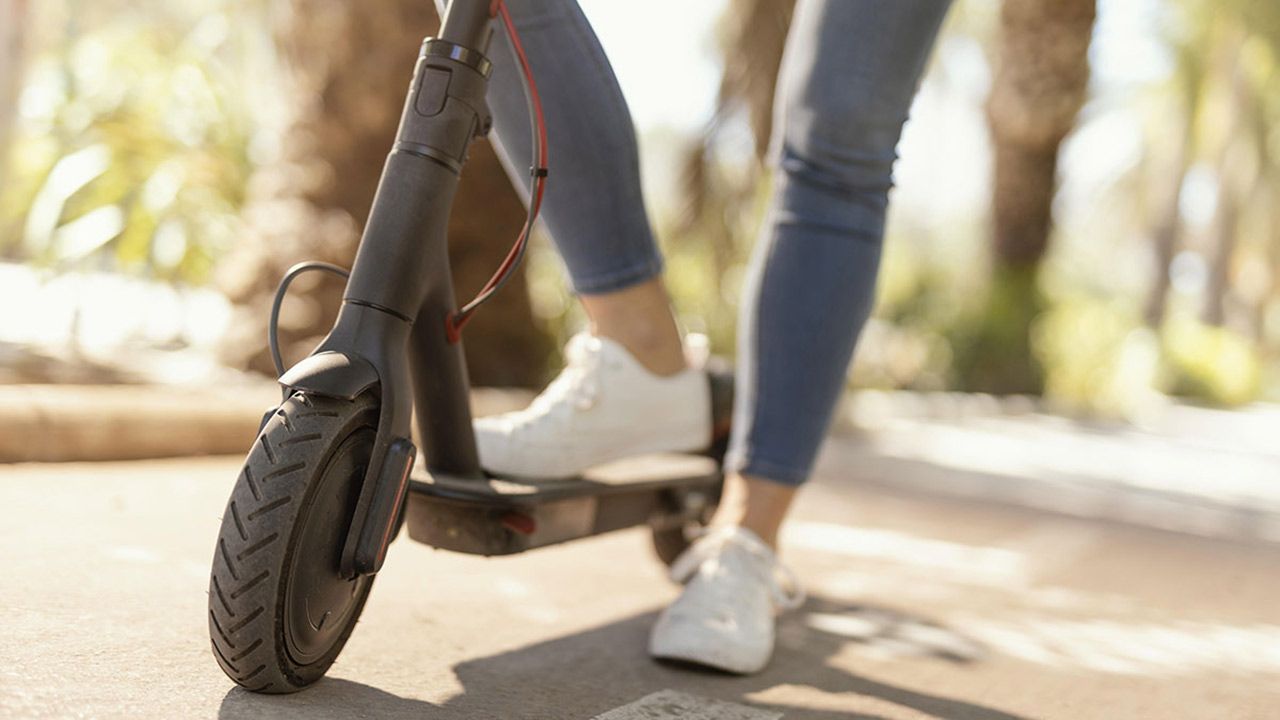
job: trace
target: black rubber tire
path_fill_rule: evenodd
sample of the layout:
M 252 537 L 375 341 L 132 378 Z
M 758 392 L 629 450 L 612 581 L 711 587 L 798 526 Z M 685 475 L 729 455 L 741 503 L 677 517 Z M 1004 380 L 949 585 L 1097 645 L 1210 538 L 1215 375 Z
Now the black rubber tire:
M 676 559 L 688 549 L 701 531 L 706 527 L 715 511 L 718 496 L 705 508 L 697 519 L 676 527 L 667 527 L 651 526 L 651 534 L 653 546 L 655 553 L 662 562 L 669 567 L 674 563 Z
M 367 393 L 352 401 L 296 394 L 280 406 L 263 428 L 250 451 L 227 504 L 214 554 L 209 591 L 209 629 L 214 656 L 229 678 L 253 692 L 286 693 L 300 691 L 321 678 L 339 654 L 355 625 L 372 584 L 372 576 L 345 582 L 338 575 L 338 559 L 374 439 L 378 416 L 377 400 Z M 305 604 L 306 620 L 315 631 L 296 631 L 298 598 Z M 318 624 L 312 619 L 310 599 L 332 609 L 322 614 Z M 326 628 L 325 623 L 336 614 L 336 620 Z
M 732 368 L 721 358 L 712 358 L 708 363 L 708 376 L 710 388 L 713 425 L 711 444 L 702 454 L 715 460 L 718 465 L 723 465 L 730 437 L 735 387 L 735 380 Z M 719 501 L 721 490 L 719 486 L 697 519 L 678 527 L 652 527 L 652 540 L 655 553 L 662 562 L 669 566 L 688 549 L 697 535 L 709 522 Z
M 652 540 L 655 553 L 664 564 L 670 567 L 675 561 L 691 544 L 684 527 L 664 529 L 654 528 L 652 532 Z

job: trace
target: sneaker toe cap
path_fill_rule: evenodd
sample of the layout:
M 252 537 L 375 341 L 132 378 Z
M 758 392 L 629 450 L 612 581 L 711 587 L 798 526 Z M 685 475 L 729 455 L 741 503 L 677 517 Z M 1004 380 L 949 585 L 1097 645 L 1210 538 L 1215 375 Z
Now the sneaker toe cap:
M 481 466 L 487 471 L 495 475 L 512 478 L 539 479 L 551 479 L 572 477 L 576 472 L 573 466 L 576 456 L 566 448 L 549 447 L 544 443 L 538 443 L 520 433 L 520 418 L 513 416 L 494 416 L 474 421 L 475 438 Z
M 689 662 L 735 674 L 750 674 L 760 671 L 767 663 L 772 651 L 772 633 L 756 628 L 747 627 L 731 611 L 693 613 L 674 606 L 663 614 L 655 626 L 650 639 L 650 654 L 657 658 Z
M 474 423 L 474 431 L 477 449 L 481 465 L 486 470 L 499 474 L 512 474 L 515 469 L 512 465 L 512 459 L 519 453 L 514 452 L 511 421 L 502 416 L 477 419 Z

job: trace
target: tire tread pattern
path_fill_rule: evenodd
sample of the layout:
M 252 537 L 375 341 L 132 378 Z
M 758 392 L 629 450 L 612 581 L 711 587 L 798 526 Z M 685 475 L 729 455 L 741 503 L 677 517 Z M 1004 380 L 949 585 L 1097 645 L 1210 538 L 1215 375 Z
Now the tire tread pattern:
M 254 443 L 228 501 L 213 558 L 209 597 L 210 640 L 215 659 L 232 681 L 254 692 L 285 693 L 302 689 L 321 677 L 346 640 L 344 633 L 329 658 L 299 669 L 287 655 L 283 633 L 284 569 L 301 509 L 308 503 L 308 491 L 317 481 L 331 449 L 376 413 L 376 402 L 368 395 L 349 401 L 296 394 L 286 401 L 269 420 Z

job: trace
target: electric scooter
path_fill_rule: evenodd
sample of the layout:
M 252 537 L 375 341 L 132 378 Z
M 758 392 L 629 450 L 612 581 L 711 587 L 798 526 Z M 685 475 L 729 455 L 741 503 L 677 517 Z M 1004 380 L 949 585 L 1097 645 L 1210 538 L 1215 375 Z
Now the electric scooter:
M 473 312 L 500 287 L 521 260 L 547 182 L 546 133 L 533 74 L 502 0 L 451 0 L 437 36 L 422 45 L 397 132 L 351 272 L 324 263 L 302 263 L 285 274 L 272 309 L 269 338 L 282 389 L 283 403 L 267 412 L 227 504 L 214 553 L 209 593 L 209 631 L 216 661 L 233 681 L 254 692 L 285 693 L 302 690 L 323 677 L 351 634 L 393 538 L 406 526 L 410 539 L 438 548 L 489 556 L 510 554 L 648 523 L 659 558 L 669 563 L 682 551 L 718 501 L 722 479 L 720 462 L 733 384 L 728 372 L 708 372 L 717 439 L 706 453 L 652 456 L 615 462 L 572 478 L 491 477 L 481 469 L 473 433 L 461 332 Z M 492 120 L 484 98 L 492 66 L 487 55 L 494 21 L 504 23 L 524 80 L 534 135 L 529 217 L 512 251 L 474 301 L 456 306 L 445 236 L 452 201 L 471 141 L 488 133 Z M 335 327 L 309 356 L 285 371 L 275 333 L 281 302 L 292 279 L 313 269 L 349 277 Z M 411 423 L 416 414 L 418 445 L 412 440 Z

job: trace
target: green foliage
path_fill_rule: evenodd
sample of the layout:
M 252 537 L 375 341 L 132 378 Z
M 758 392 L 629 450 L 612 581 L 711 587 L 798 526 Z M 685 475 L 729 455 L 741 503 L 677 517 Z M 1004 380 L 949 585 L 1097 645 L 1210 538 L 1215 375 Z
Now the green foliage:
M 662 233 L 675 238 L 663 245 L 666 267 L 665 281 L 687 329 L 707 334 L 715 353 L 729 355 L 733 353 L 742 291 L 747 279 L 749 256 L 763 222 L 764 209 L 769 190 L 769 183 L 766 179 L 745 192 L 712 192 L 702 200 L 708 207 L 693 224 L 684 223 L 680 231 Z
M 185 282 L 202 282 L 237 230 L 237 217 L 252 164 L 249 156 L 253 117 L 225 59 L 238 40 L 222 14 L 210 14 L 186 27 L 176 26 L 174 17 L 121 12 L 79 32 L 71 19 L 61 40 L 38 50 L 30 62 L 22 97 L 20 123 L 0 202 L 0 252 L 6 257 L 56 268 L 97 267 Z M 82 3 L 67 2 L 64 8 L 73 20 Z
M 1140 307 L 1148 277 L 1129 283 L 1117 276 L 1150 273 L 1115 266 L 1145 239 L 1160 164 L 1143 157 L 1139 171 L 1098 188 L 1097 223 L 1059 222 L 1054 251 L 1039 272 L 986 269 L 988 230 L 980 212 L 944 229 L 914 222 L 897 206 L 879 283 L 877 313 L 860 348 L 855 384 L 888 388 L 1039 392 L 1063 407 L 1112 415 L 1128 415 L 1160 391 L 1222 406 L 1249 402 L 1265 390 L 1280 392 L 1280 323 L 1264 322 L 1248 336 L 1247 304 L 1280 309 L 1280 4 L 1275 0 L 1181 0 L 1161 5 L 1161 37 L 1174 62 L 1171 75 L 1146 89 L 1152 97 L 1103 98 L 1092 116 L 1157 108 L 1142 126 L 1148 156 L 1158 157 L 1186 138 L 1188 167 L 1217 183 L 1226 88 L 1223 61 L 1240 62 L 1253 99 L 1242 127 L 1257 160 L 1241 164 L 1251 172 L 1237 259 L 1229 266 L 1235 312 L 1228 329 L 1204 326 L 1188 310 L 1201 305 L 1203 290 L 1173 284 L 1168 317 L 1161 328 L 1143 328 Z M 55 268 L 104 268 L 185 283 L 202 282 L 237 232 L 247 181 L 271 129 L 262 108 L 275 72 L 261 0 L 42 0 L 31 5 L 42 24 L 34 30 L 18 125 L 0 189 L 0 257 Z M 748 258 L 761 224 L 769 184 L 739 119 L 723 118 L 718 142 L 700 145 L 709 162 L 698 164 L 698 213 L 669 212 L 658 220 L 667 260 L 667 283 L 688 330 L 707 332 L 717 353 L 731 354 Z M 530 259 L 534 309 L 562 339 L 583 321 L 549 243 L 540 242 Z M 979 44 L 989 43 L 995 5 L 962 1 L 947 28 Z M 1204 260 L 1214 253 L 1208 228 L 1187 226 L 1175 250 Z M 973 71 L 947 52 L 936 57 L 942 75 Z M 1266 266 L 1242 293 L 1244 266 Z M 1184 114 L 1193 127 L 1185 134 L 1169 112 Z
M 877 284 L 876 314 L 865 332 L 856 360 L 853 383 L 861 387 L 931 391 L 954 387 L 954 352 L 952 330 L 970 312 L 974 295 L 968 261 L 954 253 L 928 252 L 930 240 L 896 232 L 886 242 Z M 951 239 L 953 249 L 975 241 L 957 228 Z
M 1220 405 L 1237 405 L 1246 403 L 1256 398 L 1261 388 L 1262 372 L 1258 351 L 1250 340 L 1229 329 L 1204 325 L 1186 317 L 1176 317 L 1171 319 L 1164 333 L 1163 346 L 1165 362 L 1164 381 L 1170 393 Z
M 1159 341 L 1153 332 L 1141 326 L 1140 319 L 1131 304 L 1121 299 L 1076 293 L 1058 300 L 1037 320 L 1033 334 L 1034 352 L 1045 372 L 1045 397 L 1060 407 L 1117 417 L 1131 415 L 1139 411 L 1155 392 L 1159 359 Z
M 949 333 L 955 359 L 953 369 L 958 388 L 963 390 L 999 394 L 1039 394 L 1044 388 L 1043 370 L 1031 344 L 1032 328 L 1046 305 L 1037 285 L 1037 272 L 1035 268 L 999 268 L 993 273 L 982 304 L 977 309 L 958 321 Z

